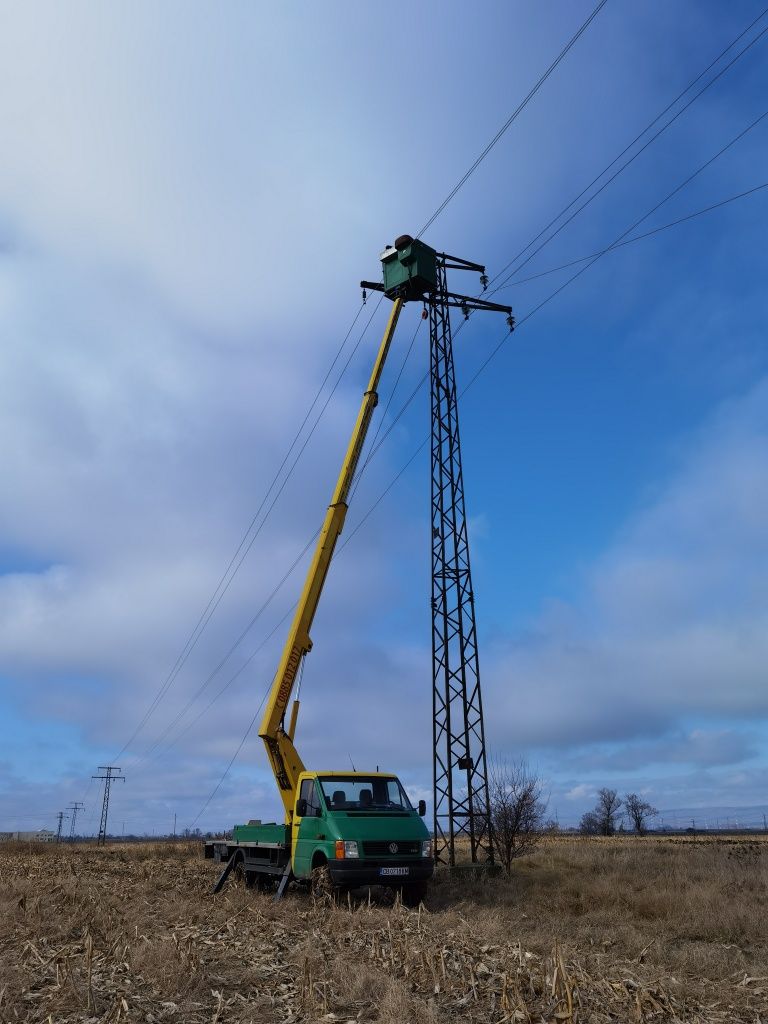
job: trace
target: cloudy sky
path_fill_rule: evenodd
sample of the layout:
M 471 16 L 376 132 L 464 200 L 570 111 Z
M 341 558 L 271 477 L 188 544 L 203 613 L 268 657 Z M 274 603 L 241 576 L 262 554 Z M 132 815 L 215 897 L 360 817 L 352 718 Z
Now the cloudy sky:
M 379 276 L 377 253 L 400 232 L 417 232 L 591 11 L 593 3 L 535 3 L 368 5 L 4 3 L 0 56 L 0 471 L 0 829 L 53 826 L 57 810 L 82 799 L 85 828 L 98 827 L 97 765 L 119 763 L 128 779 L 114 794 L 112 828 L 138 831 L 218 827 L 279 812 L 274 784 L 255 728 L 209 802 L 269 684 L 307 560 L 299 557 L 321 521 L 387 310 L 372 300 L 361 311 L 358 280 Z M 767 182 L 768 82 L 768 18 L 761 19 L 616 163 L 612 174 L 722 71 L 676 119 L 498 293 L 525 322 L 509 341 L 500 318 L 475 316 L 456 338 L 462 432 L 489 746 L 498 757 L 526 757 L 544 776 L 553 815 L 574 822 L 604 784 L 645 793 L 659 809 L 760 806 L 768 801 L 768 359 L 765 348 L 768 188 L 608 254 L 568 284 L 580 266 L 522 281 L 607 247 L 634 225 L 636 236 Z M 297 743 L 309 767 L 382 766 L 399 772 L 415 798 L 430 793 L 429 466 L 423 449 L 368 516 L 428 431 L 428 395 L 420 390 L 365 469 L 313 631 Z M 425 236 L 429 244 L 502 270 L 761 14 L 756 2 L 609 3 Z M 383 435 L 428 365 L 426 329 L 416 308 L 406 308 L 385 376 L 377 427 Z M 178 672 L 176 662 L 252 520 L 243 564 Z M 272 492 L 267 491 L 319 389 L 319 396 Z M 661 200 L 744 131 L 750 129 L 656 211 Z M 354 321 L 341 357 L 321 389 L 330 363 Z

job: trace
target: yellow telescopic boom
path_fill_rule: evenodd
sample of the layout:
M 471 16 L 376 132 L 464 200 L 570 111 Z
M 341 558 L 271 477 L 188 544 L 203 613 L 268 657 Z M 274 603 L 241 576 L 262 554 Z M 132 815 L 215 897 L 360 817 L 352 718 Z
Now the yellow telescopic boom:
M 310 631 L 336 544 L 344 525 L 349 492 L 358 464 L 372 416 L 378 400 L 377 389 L 404 300 L 397 298 L 394 302 L 336 485 L 324 522 L 269 696 L 259 733 L 265 744 L 285 809 L 286 822 L 291 823 L 298 777 L 305 768 L 293 744 L 299 704 L 298 700 L 294 701 L 288 729 L 284 725 L 286 713 L 302 658 L 311 650 Z

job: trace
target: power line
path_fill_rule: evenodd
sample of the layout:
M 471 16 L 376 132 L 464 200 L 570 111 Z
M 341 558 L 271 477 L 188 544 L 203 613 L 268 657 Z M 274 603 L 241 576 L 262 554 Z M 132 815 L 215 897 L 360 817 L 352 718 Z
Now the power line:
M 742 50 L 735 56 L 731 62 L 714 77 L 666 124 L 606 182 L 573 214 L 507 278 L 500 284 L 493 288 L 490 294 L 494 294 L 507 285 L 511 278 L 556 235 L 564 227 L 580 213 L 595 198 L 638 156 L 649 146 L 689 107 L 742 56 L 768 31 L 767 26 Z M 768 8 L 763 12 L 728 45 L 676 98 L 645 128 L 634 139 L 599 175 L 573 200 L 515 257 L 498 273 L 493 277 L 494 282 L 500 277 L 538 238 L 584 195 L 635 143 L 699 81 L 711 68 L 715 66 L 730 49 L 759 21 L 768 13 Z M 374 445 L 366 461 L 367 465 L 390 434 L 399 419 L 427 381 L 429 375 L 425 373 L 415 387 L 398 414 L 385 432 L 378 444 Z M 677 221 L 648 233 L 648 235 L 683 222 L 687 218 L 683 218 Z M 600 256 L 612 248 L 616 248 L 625 243 L 617 243 L 608 250 L 601 251 Z M 711 209 L 737 198 L 742 198 L 741 195 L 726 201 L 722 204 L 716 204 Z M 459 333 L 463 327 L 463 323 L 456 329 L 455 336 Z M 691 216 L 697 216 L 701 213 L 709 212 L 709 208 Z M 585 260 L 592 257 L 584 257 Z
M 222 785 L 249 736 L 268 695 L 272 683 L 271 679 L 267 685 L 256 712 L 248 725 L 236 750 L 213 790 L 192 822 L 190 828 L 194 826 L 209 805 Z M 295 602 L 283 616 L 245 663 L 211 700 L 208 704 L 173 742 L 172 747 L 191 728 L 235 680 L 255 656 L 266 644 L 287 619 L 297 606 Z M 402 475 L 426 443 L 424 442 L 375 502 L 363 518 L 339 546 L 337 558 L 357 533 L 365 522 Z M 382 415 L 374 440 L 380 429 L 394 396 L 417 337 L 422 323 L 420 319 L 407 350 Z M 268 597 L 265 606 L 272 600 L 280 588 L 297 566 L 299 561 L 319 535 L 320 531 L 316 531 L 290 569 Z M 359 483 L 363 473 L 380 444 L 370 452 L 355 480 L 355 490 Z M 395 422 L 402 416 L 403 408 L 396 418 Z M 350 503 L 354 493 L 354 489 L 350 496 Z
M 294 471 L 299 460 L 316 429 L 352 358 L 360 345 L 383 298 L 377 304 L 332 389 L 315 422 L 258 527 L 251 538 L 251 532 L 285 467 L 361 314 L 364 304 L 360 306 L 319 387 L 283 459 L 266 491 L 262 500 L 206 607 L 201 614 L 182 651 L 164 682 L 131 736 L 119 752 L 115 760 L 123 754 L 134 741 L 177 677 L 232 582 L 244 559 L 248 554 L 280 495 Z
M 133 771 L 150 757 L 173 728 L 186 714 L 197 699 L 231 656 L 253 626 L 273 600 L 282 587 L 298 566 L 319 534 L 318 529 L 307 542 L 288 570 L 265 600 L 246 628 L 232 645 L 220 663 L 147 751 L 130 766 Z M 290 613 L 291 608 L 202 710 L 197 714 L 159 755 L 166 753 L 184 736 L 219 698 L 236 680 L 271 638 Z M 423 322 L 420 317 L 397 374 L 374 436 L 374 442 L 380 431 L 396 392 Z M 368 456 L 356 478 L 350 497 L 350 504 L 363 473 L 374 452 L 375 448 Z
M 518 328 L 528 321 L 550 301 L 590 267 L 607 252 L 618 245 L 622 239 L 656 211 L 762 121 L 768 114 L 767 110 L 735 136 L 710 158 L 702 164 L 662 199 L 631 225 L 609 247 L 594 256 L 589 263 L 551 293 L 518 322 Z M 425 447 L 431 438 L 427 435 L 361 519 L 346 539 L 340 550 L 348 544 L 379 504 Z M 461 392 L 462 397 L 472 387 L 510 336 L 506 333 L 473 375 Z M 416 389 L 396 417 L 395 422 L 401 416 L 416 393 Z
M 658 203 L 635 222 L 621 234 L 604 250 L 595 255 L 593 259 L 578 271 L 567 281 L 548 296 L 523 318 L 518 323 L 518 327 L 529 319 L 569 284 L 593 265 L 608 251 L 613 248 L 644 221 L 679 192 L 723 154 L 768 116 L 768 109 L 735 136 L 716 153 L 701 165 L 670 192 Z
M 550 235 L 526 257 L 520 265 L 499 284 L 491 290 L 491 295 L 499 290 L 554 238 L 598 196 L 716 82 L 768 32 L 768 26 L 763 29 L 726 65 L 715 75 L 678 111 L 620 167 L 580 206 Z M 574 199 L 522 250 L 495 275 L 492 282 L 496 281 L 561 217 L 625 154 L 713 67 L 717 64 L 728 51 L 759 21 L 768 13 L 768 7 L 729 44 L 707 68 L 703 71 L 658 115 L 639 134 L 599 175 Z
M 198 813 L 197 817 L 194 819 L 193 824 L 198 820 L 218 791 L 220 787 L 230 770 L 246 741 L 252 729 L 259 712 L 263 704 L 265 698 L 263 698 L 258 710 L 249 724 L 234 754 L 218 783 L 206 802 Z M 673 195 L 687 184 L 689 183 L 689 181 L 699 173 L 714 160 L 719 156 L 736 141 L 744 134 L 758 123 L 762 118 L 759 118 L 757 121 L 733 140 L 717 154 L 710 160 L 704 165 L 700 168 L 692 175 L 682 183 L 660 203 L 650 211 L 642 218 L 631 227 L 623 235 L 619 236 L 619 238 L 609 249 L 616 246 L 623 239 L 625 234 L 632 230 L 648 216 L 649 216 Z M 362 526 L 369 516 L 388 492 L 391 488 L 396 482 L 407 468 L 417 456 L 421 450 L 425 447 L 428 439 L 425 439 L 422 443 L 416 450 L 408 461 L 405 465 L 391 482 L 385 490 L 379 497 L 372 507 L 368 511 L 362 519 L 358 524 L 354 531 L 350 534 L 344 544 L 340 550 L 344 549 L 343 548 L 352 538 Z M 603 253 L 600 253 L 585 267 L 575 275 L 567 282 L 559 288 L 554 291 L 545 301 L 541 303 L 524 318 L 526 320 L 530 319 L 544 304 L 549 301 L 573 280 L 591 266 Z M 720 71 L 717 76 L 710 81 L 700 93 L 683 108 L 683 110 L 679 111 L 672 120 L 675 120 L 691 103 L 695 101 L 698 96 L 710 86 L 737 60 L 755 43 L 760 37 L 763 33 L 762 32 L 759 36 L 752 40 L 748 46 L 739 54 L 737 56 L 728 66 Z M 463 389 L 462 394 L 466 392 L 472 385 L 480 374 L 485 368 L 497 352 L 500 344 L 491 354 L 488 358 L 482 365 L 471 380 L 469 384 Z M 447 201 L 441 206 L 433 217 L 425 226 L 419 234 L 422 234 L 425 229 L 429 227 L 432 222 L 435 218 L 441 211 L 450 199 L 455 192 L 459 190 L 457 188 L 451 196 L 449 196 Z M 419 385 L 412 394 L 408 401 L 396 418 L 395 423 L 405 410 L 415 394 L 419 389 L 421 385 Z M 381 441 L 372 451 L 369 455 L 363 468 L 369 463 L 372 456 L 375 452 L 380 447 Z M 466 179 L 473 171 L 475 166 L 480 165 L 478 163 L 472 167 L 463 180 L 459 184 L 459 188 L 463 184 Z M 394 424 L 391 424 L 389 429 L 382 440 L 383 441 L 391 430 Z M 593 11 L 593 16 L 595 15 L 602 5 L 601 3 L 598 7 L 594 13 Z M 667 125 L 665 125 L 662 131 L 666 129 L 672 122 L 671 120 Z M 645 148 L 654 140 L 652 139 L 646 144 Z M 490 151 L 490 149 L 495 142 L 493 142 L 487 151 Z M 506 334 L 503 340 L 506 340 Z M 658 132 L 656 137 L 655 135 L 654 138 L 658 137 Z M 482 155 L 487 155 L 487 152 Z M 636 156 L 640 154 L 639 153 L 634 155 Z M 762 31 L 768 31 L 767 29 Z M 359 483 L 359 476 L 358 481 Z
M 131 766 L 134 770 L 154 753 L 168 734 L 185 716 L 188 711 L 218 673 L 247 635 L 309 550 L 312 544 L 321 533 L 318 529 L 307 542 L 288 570 L 264 601 L 255 614 L 214 671 L 208 677 L 151 747 Z M 275 632 L 274 629 L 251 654 L 208 705 L 205 710 L 235 681 Z M 200 717 L 199 714 L 176 738 L 171 745 L 176 743 Z
M 254 517 L 206 607 L 197 622 L 171 672 L 132 735 L 116 757 L 120 757 L 134 740 L 177 676 L 227 589 L 255 538 L 251 540 L 228 582 L 224 583 L 256 520 L 292 450 L 346 341 L 346 337 L 323 383 L 266 494 L 259 509 Z M 419 235 L 426 231 L 450 202 L 550 76 L 608 1 L 601 0 L 592 12 L 505 123 L 422 228 Z M 360 312 L 360 309 L 347 334 L 348 337 Z M 267 513 L 274 507 L 274 500 Z
M 768 115 L 768 109 L 734 137 L 679 184 L 660 201 L 627 229 L 608 247 L 599 253 L 567 281 L 556 289 L 518 322 L 518 328 L 529 320 L 566 287 L 589 268 L 608 251 L 615 246 L 640 224 L 691 182 L 697 176 L 753 129 Z M 352 539 L 387 494 L 429 441 L 429 436 L 425 438 L 387 487 L 380 495 L 339 549 L 339 553 Z M 255 715 L 245 733 L 233 757 L 210 797 L 195 819 L 195 823 L 216 794 L 246 741 L 255 721 Z M 471 388 L 510 335 L 506 334 L 481 365 L 461 392 L 462 396 Z M 395 423 L 407 406 L 407 402 L 396 418 Z M 266 697 L 266 693 L 259 707 L 260 709 Z M 412 400 L 415 390 L 408 401 Z
M 238 563 L 238 568 L 258 536 L 292 475 L 299 461 L 311 439 L 365 335 L 382 301 L 382 296 L 373 311 L 362 333 L 355 344 L 322 407 L 314 423 L 297 454 L 288 472 L 274 496 L 258 528 L 249 542 Z M 192 698 L 187 703 L 181 714 L 182 716 L 219 673 L 237 648 L 256 623 L 271 600 L 270 597 L 255 614 L 215 668 L 209 675 Z M 143 757 L 151 753 L 162 741 L 179 718 L 178 714 L 155 741 Z M 292 566 L 282 581 L 283 583 L 293 570 Z M 304 555 L 303 551 L 298 559 Z
M 521 102 L 449 193 L 436 210 L 419 231 L 416 237 L 420 238 L 443 211 L 491 151 L 547 80 L 605 5 L 608 0 L 601 0 L 598 4 Z
M 669 229 L 680 225 L 741 199 L 747 198 L 768 187 L 768 181 L 745 191 L 729 197 L 670 222 L 659 226 L 641 234 L 614 244 L 589 255 L 577 258 L 560 265 L 520 279 L 511 281 L 502 287 L 508 288 L 531 282 L 595 258 L 617 250 L 623 247 L 646 239 Z M 498 290 L 503 290 L 501 286 Z

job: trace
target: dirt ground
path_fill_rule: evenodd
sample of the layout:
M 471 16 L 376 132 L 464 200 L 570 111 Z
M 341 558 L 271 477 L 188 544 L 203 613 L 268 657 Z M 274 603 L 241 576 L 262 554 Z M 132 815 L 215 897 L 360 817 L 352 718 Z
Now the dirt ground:
M 217 897 L 209 893 L 219 868 L 201 858 L 200 846 L 154 844 L 106 847 L 3 844 L 0 854 L 0 1022 L 175 1022 L 179 1024 L 312 1021 L 419 1022 L 643 1022 L 768 1022 L 768 843 L 758 840 L 621 839 L 551 838 L 517 866 L 511 879 L 437 878 L 425 905 L 416 912 L 363 895 L 337 906 L 295 890 L 283 902 L 231 884 Z

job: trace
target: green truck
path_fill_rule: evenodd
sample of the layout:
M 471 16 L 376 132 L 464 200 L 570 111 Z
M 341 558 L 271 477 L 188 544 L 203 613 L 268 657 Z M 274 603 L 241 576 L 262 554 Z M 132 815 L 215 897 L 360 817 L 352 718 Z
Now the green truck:
M 298 881 L 315 892 L 345 891 L 364 886 L 377 885 L 400 891 L 404 904 L 414 906 L 422 900 L 434 868 L 431 839 L 422 817 L 426 810 L 423 800 L 415 810 L 396 775 L 379 772 L 301 772 L 292 821 L 285 824 L 253 822 L 234 827 L 232 840 L 216 840 L 205 843 L 205 856 L 226 865 L 217 885 L 219 889 L 233 870 L 249 886 L 276 890 L 279 897 L 291 879 Z

